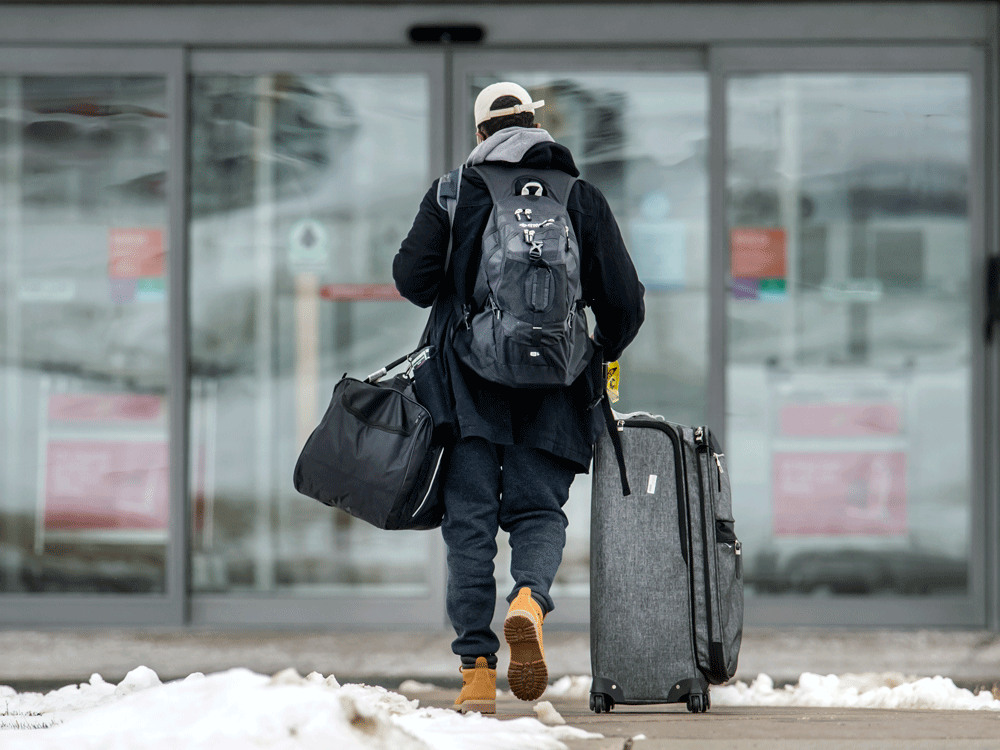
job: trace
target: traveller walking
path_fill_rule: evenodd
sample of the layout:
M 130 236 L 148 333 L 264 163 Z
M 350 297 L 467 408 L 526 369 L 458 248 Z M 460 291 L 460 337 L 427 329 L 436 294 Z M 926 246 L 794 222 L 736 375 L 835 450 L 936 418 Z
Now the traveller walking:
M 448 550 L 447 612 L 457 635 L 451 647 L 460 658 L 463 686 L 454 708 L 494 713 L 498 638 L 491 628 L 496 602 L 494 566 L 498 528 L 510 533 L 512 589 L 504 625 L 505 639 L 510 648 L 509 683 L 518 699 L 536 700 L 548 682 L 541 622 L 555 606 L 549 592 L 562 558 L 568 521 L 563 509 L 575 474 L 588 472 L 597 431 L 604 426 L 598 401 L 603 391 L 602 361 L 615 361 L 635 337 L 644 318 L 643 289 L 607 201 L 598 189 L 582 180 L 570 152 L 534 121 L 534 111 L 543 105 L 516 83 L 499 82 L 485 88 L 474 103 L 477 143 L 458 176 L 451 217 L 441 191 L 449 181 L 435 181 L 423 199 L 414 222 L 393 263 L 393 276 L 400 294 L 420 307 L 435 305 L 429 330 L 439 402 L 429 407 L 455 440 L 445 474 L 443 536 Z M 583 307 L 589 305 L 595 324 L 591 337 Z

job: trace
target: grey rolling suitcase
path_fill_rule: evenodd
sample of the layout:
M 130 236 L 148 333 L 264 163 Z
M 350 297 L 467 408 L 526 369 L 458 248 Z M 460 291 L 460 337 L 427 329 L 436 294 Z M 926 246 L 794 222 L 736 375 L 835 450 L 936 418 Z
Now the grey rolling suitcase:
M 735 674 L 742 634 L 743 596 L 741 545 L 735 534 L 728 474 L 722 449 L 706 427 L 692 428 L 671 423 L 648 414 L 615 415 L 605 401 L 609 429 L 599 439 L 594 460 L 591 533 L 591 653 L 593 679 L 589 708 L 598 713 L 611 710 L 615 704 L 685 703 L 694 714 L 709 709 L 709 684 L 722 684 Z

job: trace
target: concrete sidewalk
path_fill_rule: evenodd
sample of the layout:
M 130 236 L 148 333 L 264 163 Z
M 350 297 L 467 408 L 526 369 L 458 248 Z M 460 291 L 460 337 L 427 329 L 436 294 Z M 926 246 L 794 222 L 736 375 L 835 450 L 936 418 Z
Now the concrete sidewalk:
M 428 706 L 449 707 L 460 682 L 457 659 L 450 654 L 451 632 L 344 632 L 171 629 L 89 630 L 0 631 L 0 682 L 18 689 L 44 691 L 87 680 L 95 672 L 114 683 L 140 664 L 152 668 L 165 682 L 196 672 L 210 673 L 241 666 L 268 675 L 292 666 L 302 674 L 316 671 L 344 682 L 366 682 L 396 690 L 407 678 L 438 685 L 438 689 L 407 695 Z M 613 712 L 597 715 L 590 712 L 586 698 L 551 698 L 551 702 L 570 725 L 604 735 L 604 739 L 569 741 L 570 750 L 750 749 L 820 748 L 826 750 L 845 748 L 972 748 L 1000 748 L 1000 712 L 977 711 L 882 710 L 713 706 L 706 714 L 690 715 L 683 705 L 616 706 Z M 797 681 L 802 672 L 829 674 L 892 672 L 917 677 L 942 675 L 969 689 L 1000 685 L 1000 635 L 984 632 L 952 631 L 830 631 L 749 629 L 745 635 L 737 678 L 746 682 L 765 672 L 778 684 Z M 589 675 L 589 638 L 586 632 L 546 630 L 546 653 L 551 683 L 562 675 Z M 534 716 L 533 703 L 524 703 L 507 695 L 498 700 L 498 719 Z M 505 690 L 506 655 L 502 649 L 498 685 Z
M 388 685 L 410 678 L 449 686 L 459 681 L 458 661 L 450 651 L 451 631 L 346 631 L 158 628 L 146 629 L 0 630 L 0 684 L 84 682 L 94 671 L 115 682 L 139 664 L 152 668 L 163 680 L 183 677 L 195 671 L 209 673 L 240 666 L 268 674 L 292 667 L 304 674 L 314 671 L 336 675 L 341 682 L 371 680 Z M 804 671 L 820 674 L 892 672 L 921 677 L 942 675 L 967 688 L 1000 684 L 1000 634 L 976 631 L 857 631 L 749 629 L 745 632 L 736 679 L 751 682 L 760 672 L 770 675 L 777 684 L 795 682 Z M 551 681 L 563 675 L 590 674 L 589 637 L 586 632 L 546 629 L 545 643 Z M 499 670 L 505 674 L 507 654 L 501 648 Z
M 995 750 L 1000 744 L 1000 712 L 978 711 L 887 710 L 854 709 L 713 707 L 706 713 L 692 715 L 682 706 L 616 707 L 612 712 L 596 715 L 590 712 L 584 700 L 557 698 L 550 701 L 570 726 L 603 735 L 602 739 L 564 741 L 569 750 L 938 750 Z M 535 715 L 532 705 L 508 696 L 497 701 L 497 718 L 506 719 Z M 454 699 L 454 691 L 416 694 L 421 706 L 448 707 Z

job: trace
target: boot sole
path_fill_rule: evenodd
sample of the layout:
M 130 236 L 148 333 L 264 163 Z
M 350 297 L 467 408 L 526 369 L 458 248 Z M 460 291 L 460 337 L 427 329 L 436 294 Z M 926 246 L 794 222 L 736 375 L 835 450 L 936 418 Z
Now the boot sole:
M 530 701 L 541 697 L 548 685 L 548 675 L 539 637 L 533 617 L 528 613 L 515 612 L 506 617 L 504 624 L 504 635 L 511 652 L 508 674 L 508 680 L 512 693 L 521 700 Z
M 496 714 L 495 700 L 491 701 L 487 700 L 467 700 L 459 704 L 453 705 L 453 709 L 459 713 L 476 712 L 483 714 Z

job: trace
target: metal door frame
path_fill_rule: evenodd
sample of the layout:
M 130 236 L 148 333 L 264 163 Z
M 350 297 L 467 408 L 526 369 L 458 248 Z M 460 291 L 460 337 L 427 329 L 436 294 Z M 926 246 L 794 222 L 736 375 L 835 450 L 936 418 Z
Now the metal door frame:
M 236 592 L 227 594 L 191 593 L 190 624 L 210 626 L 240 624 L 250 626 L 293 624 L 351 627 L 371 627 L 374 622 L 386 627 L 401 625 L 438 628 L 444 624 L 445 575 L 443 543 L 438 532 L 423 534 L 427 552 L 427 596 L 390 596 L 352 593 L 341 596 L 304 596 L 279 592 L 263 593 Z M 441 50 L 325 51 L 270 50 L 256 52 L 241 50 L 205 50 L 191 52 L 190 75 L 209 74 L 254 75 L 291 72 L 320 74 L 401 72 L 424 71 L 428 77 L 431 114 L 445 112 L 445 59 Z M 431 120 L 429 136 L 430 172 L 427 176 L 427 185 L 444 171 L 445 131 Z M 412 206 L 415 215 L 419 197 Z M 302 502 L 315 502 L 303 497 Z M 291 472 L 285 480 L 291 482 Z
M 725 437 L 725 377 L 728 355 L 726 334 L 729 261 L 726 217 L 727 79 L 732 75 L 762 73 L 883 73 L 962 72 L 970 75 L 971 107 L 969 211 L 971 279 L 984 267 L 990 216 L 985 200 L 988 179 L 987 100 L 985 56 L 983 48 L 972 46 L 887 46 L 833 45 L 768 47 L 770 46 L 717 46 L 710 49 L 712 118 L 711 147 L 711 274 L 713 310 L 712 390 L 720 396 L 714 422 Z M 987 354 L 982 331 L 985 309 L 984 296 L 973 282 L 969 324 L 972 347 L 970 366 L 970 414 L 971 430 L 969 564 L 968 590 L 966 596 L 895 598 L 838 596 L 826 599 L 785 596 L 755 596 L 747 598 L 746 622 L 751 625 L 782 625 L 910 627 L 987 627 L 987 562 L 997 543 L 984 533 L 990 516 L 987 500 L 987 456 L 995 471 L 997 446 L 987 447 L 987 414 L 973 405 L 987 403 Z
M 45 75 L 70 77 L 84 75 L 161 75 L 166 79 L 170 140 L 169 172 L 167 202 L 168 266 L 168 383 L 169 495 L 170 509 L 164 594 L 0 594 L 0 623 L 14 625 L 45 623 L 56 625 L 104 624 L 111 622 L 123 625 L 178 625 L 187 622 L 188 591 L 187 409 L 186 304 L 187 276 L 186 249 L 186 165 L 187 143 L 186 56 L 180 47 L 148 47 L 141 49 L 43 47 L 0 48 L 0 75 Z

